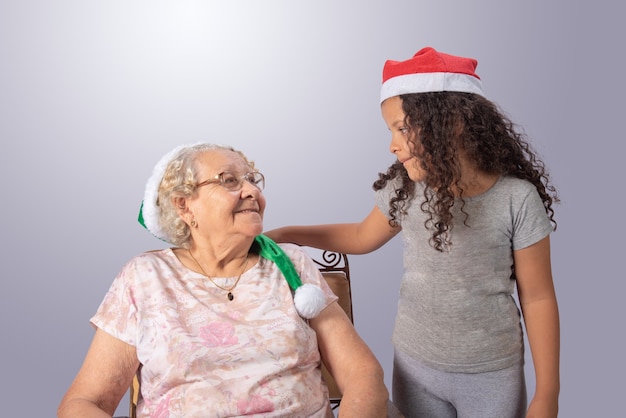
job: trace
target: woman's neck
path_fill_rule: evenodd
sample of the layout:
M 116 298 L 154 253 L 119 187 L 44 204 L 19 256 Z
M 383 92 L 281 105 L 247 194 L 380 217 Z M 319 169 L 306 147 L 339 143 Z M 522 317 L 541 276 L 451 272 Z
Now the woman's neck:
M 250 246 L 225 250 L 217 250 L 192 244 L 188 249 L 181 249 L 175 252 L 178 258 L 188 267 L 195 271 L 198 270 L 198 263 L 205 272 L 214 277 L 232 277 L 240 274 L 243 265 L 248 261 L 248 266 L 254 265 L 255 254 L 248 254 Z

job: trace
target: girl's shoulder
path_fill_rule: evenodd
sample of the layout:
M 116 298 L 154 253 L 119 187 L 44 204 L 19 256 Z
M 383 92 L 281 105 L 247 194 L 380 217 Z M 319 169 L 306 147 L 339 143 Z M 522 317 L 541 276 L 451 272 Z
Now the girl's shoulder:
M 524 211 L 533 211 L 533 213 L 543 213 L 545 210 L 540 194 L 534 184 L 527 180 L 509 176 L 502 176 L 499 180 L 492 188 L 488 194 L 487 200 L 494 206 L 501 207 L 502 205 L 509 206 L 510 209 L 516 212 L 525 208 Z
M 531 192 L 536 191 L 536 187 L 532 183 L 527 180 L 518 178 L 513 176 L 505 176 L 500 177 L 498 181 L 496 182 L 492 188 L 496 193 L 517 194 L 522 195 L 526 195 Z
M 518 187 L 527 187 L 534 188 L 534 187 L 531 182 L 527 181 L 529 180 L 519 178 L 514 176 L 507 175 L 502 175 L 497 183 L 498 184 L 508 185 Z

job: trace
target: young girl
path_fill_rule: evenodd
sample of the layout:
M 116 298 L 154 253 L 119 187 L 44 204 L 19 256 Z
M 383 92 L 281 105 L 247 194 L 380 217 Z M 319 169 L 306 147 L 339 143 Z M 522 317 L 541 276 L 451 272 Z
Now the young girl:
M 374 184 L 376 204 L 368 216 L 358 223 L 282 227 L 266 233 L 276 240 L 353 254 L 375 251 L 402 230 L 404 241 L 404 270 L 392 340 L 394 345 L 393 401 L 406 417 L 557 417 L 559 385 L 559 317 L 551 270 L 549 235 L 555 227 L 553 206 L 559 199 L 541 160 L 511 122 L 494 103 L 484 97 L 480 79 L 475 72 L 477 61 L 424 48 L 407 61 L 387 61 L 384 67 L 381 100 L 382 115 L 391 133 L 390 151 L 398 158 Z M 534 364 L 536 382 L 534 398 L 527 404 L 524 374 L 524 345 L 520 313 L 513 296 L 516 286 Z

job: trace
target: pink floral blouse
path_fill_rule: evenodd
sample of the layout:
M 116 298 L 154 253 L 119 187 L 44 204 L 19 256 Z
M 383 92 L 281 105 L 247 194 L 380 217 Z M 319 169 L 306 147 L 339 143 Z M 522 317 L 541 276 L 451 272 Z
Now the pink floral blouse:
M 254 267 L 243 274 L 233 293 L 234 299 L 230 302 L 225 291 L 218 288 L 205 277 L 186 268 L 169 248 L 142 254 L 129 261 L 115 279 L 91 322 L 98 328 L 135 347 L 142 366 L 140 373 L 142 399 L 137 408 L 138 417 L 226 417 L 247 416 L 280 417 L 332 417 L 326 386 L 321 378 L 319 353 L 315 332 L 296 312 L 290 287 L 275 264 L 262 258 Z M 307 254 L 296 245 L 280 244 L 293 262 L 304 283 L 312 283 L 321 287 L 326 295 L 327 306 L 337 299 Z M 236 278 L 213 278 L 220 286 L 230 287 Z

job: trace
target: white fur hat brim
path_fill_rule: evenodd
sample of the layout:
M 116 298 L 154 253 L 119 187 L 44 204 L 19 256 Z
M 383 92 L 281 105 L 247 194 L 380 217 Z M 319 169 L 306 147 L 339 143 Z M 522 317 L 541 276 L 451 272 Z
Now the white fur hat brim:
M 145 189 L 141 212 L 146 229 L 156 237 L 164 241 L 168 241 L 167 236 L 161 227 L 160 222 L 160 210 L 157 203 L 158 199 L 158 190 L 168 164 L 176 157 L 181 150 L 191 145 L 180 145 L 167 153 L 160 159 L 153 169 L 152 173 L 147 182 Z

